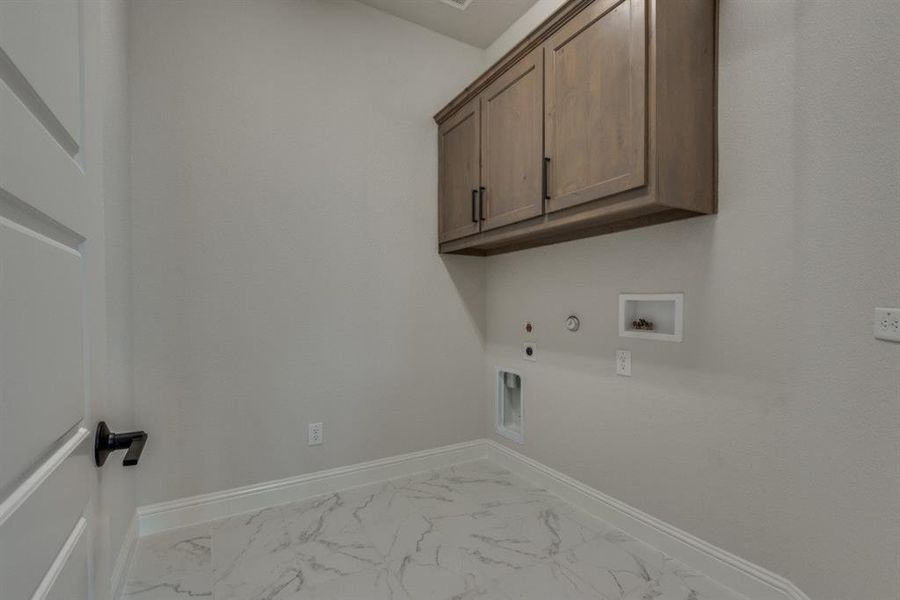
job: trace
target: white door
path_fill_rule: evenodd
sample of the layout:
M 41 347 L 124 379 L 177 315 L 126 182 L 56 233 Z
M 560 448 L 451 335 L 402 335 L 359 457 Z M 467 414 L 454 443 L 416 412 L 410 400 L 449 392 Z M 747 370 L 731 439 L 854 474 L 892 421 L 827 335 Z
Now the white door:
M 97 14 L 90 0 L 0 0 L 0 598 L 12 600 L 44 599 L 77 600 L 91 598 L 91 565 L 97 473 L 92 461 L 92 405 L 99 382 L 92 380 L 92 351 L 102 333 L 94 304 L 104 292 L 92 289 L 102 254 L 102 203 L 98 199 L 96 151 L 87 149 L 99 143 L 98 136 L 85 135 L 93 107 L 86 106 L 85 79 L 91 71 L 84 58 L 93 56 L 88 33 Z

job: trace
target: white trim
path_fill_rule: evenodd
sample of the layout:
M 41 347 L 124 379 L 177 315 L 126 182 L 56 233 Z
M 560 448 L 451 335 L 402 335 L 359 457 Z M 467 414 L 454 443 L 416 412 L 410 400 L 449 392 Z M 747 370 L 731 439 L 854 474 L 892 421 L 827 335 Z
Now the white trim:
M 483 439 L 316 472 L 294 477 L 140 507 L 138 511 L 140 535 L 145 535 L 304 499 L 313 496 L 404 476 L 417 472 L 463 462 L 484 458 L 487 450 Z
M 683 342 L 683 311 L 684 293 L 643 294 L 621 293 L 619 297 L 619 336 L 629 338 L 648 339 L 673 342 Z M 627 325 L 626 308 L 629 301 L 641 302 L 666 301 L 674 303 L 673 328 L 673 333 L 669 334 L 652 331 L 628 329 Z
M 516 474 L 541 486 L 588 513 L 645 542 L 736 592 L 754 600 L 810 600 L 793 582 L 713 545 L 567 476 L 493 440 L 486 440 L 488 458 Z
M 140 535 L 145 535 L 299 500 L 321 494 L 409 475 L 425 470 L 473 460 L 486 458 L 559 496 L 571 504 L 643 541 L 719 583 L 752 600 L 810 600 L 803 592 L 787 579 L 730 553 L 607 495 L 493 440 L 476 440 L 462 443 L 239 488 L 141 507 L 137 511 Z
M 139 524 L 137 512 L 136 511 L 131 520 L 120 547 L 110 578 L 110 598 L 116 600 L 121 597 L 127 578 L 128 572 L 134 556 L 139 536 L 138 532 Z
M 440 1 L 461 11 L 464 11 L 470 5 L 473 0 L 440 0 Z
M 72 453 L 91 433 L 85 428 L 80 427 L 60 446 L 26 479 L 0 504 L 0 527 L 4 524 L 25 502 L 40 486 Z
M 59 576 L 62 572 L 86 528 L 87 522 L 84 517 L 80 517 L 75 526 L 60 550 L 32 596 L 32 600 L 44 600 L 52 589 Z

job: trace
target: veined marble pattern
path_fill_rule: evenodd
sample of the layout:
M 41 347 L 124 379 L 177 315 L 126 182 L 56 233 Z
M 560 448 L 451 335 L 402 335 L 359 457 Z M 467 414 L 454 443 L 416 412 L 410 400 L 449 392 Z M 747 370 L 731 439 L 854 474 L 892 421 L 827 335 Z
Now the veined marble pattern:
M 181 600 L 187 598 L 234 600 L 736 600 L 741 598 L 670 558 L 487 461 L 478 461 L 402 478 L 142 538 L 129 577 L 123 600 Z

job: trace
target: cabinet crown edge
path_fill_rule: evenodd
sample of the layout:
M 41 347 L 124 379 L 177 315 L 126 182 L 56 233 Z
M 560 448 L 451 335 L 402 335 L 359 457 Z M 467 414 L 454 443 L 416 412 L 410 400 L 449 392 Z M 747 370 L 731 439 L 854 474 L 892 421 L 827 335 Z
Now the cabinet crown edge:
M 556 31 L 594 0 L 569 0 L 562 5 L 474 80 L 433 116 L 434 121 L 439 125 L 472 99 L 477 96 L 495 80 L 512 67 L 536 47 L 540 45 Z

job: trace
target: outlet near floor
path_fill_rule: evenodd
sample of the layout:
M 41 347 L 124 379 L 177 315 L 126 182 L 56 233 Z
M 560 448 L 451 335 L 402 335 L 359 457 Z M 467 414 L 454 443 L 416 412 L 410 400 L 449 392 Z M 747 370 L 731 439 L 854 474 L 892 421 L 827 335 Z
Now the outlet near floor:
M 874 322 L 874 334 L 877 339 L 889 341 L 900 342 L 900 308 L 876 308 Z
M 312 446 L 322 444 L 323 440 L 323 423 L 312 423 L 308 425 L 308 445 Z

